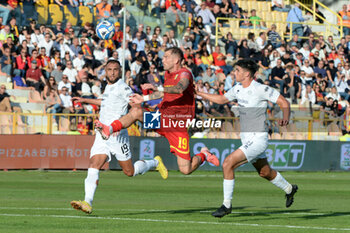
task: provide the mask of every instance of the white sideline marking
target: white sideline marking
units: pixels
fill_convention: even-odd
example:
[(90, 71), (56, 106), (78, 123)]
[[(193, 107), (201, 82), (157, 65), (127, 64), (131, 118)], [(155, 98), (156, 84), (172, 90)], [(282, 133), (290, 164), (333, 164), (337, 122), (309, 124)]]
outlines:
[(131, 221), (152, 222), (175, 223), (196, 224), (219, 225), (227, 225), (240, 226), (263, 227), (283, 228), (306, 229), (324, 230), (343, 231), (350, 231), (350, 228), (340, 228), (320, 227), (302, 226), (286, 225), (256, 224), (237, 223), (221, 222), (215, 222), (193, 221), (176, 220), (156, 219), (149, 219), (129, 218), (109, 217), (87, 216), (76, 216), (54, 215), (37, 215), (15, 214), (0, 214), (0, 216), (17, 217), (38, 217), (61, 218), (66, 218), (89, 219), (95, 219), (110, 220)]
[[(332, 214), (332, 212), (328, 213), (312, 212), (272, 212), (252, 211), (246, 212), (242, 211), (232, 211), (233, 214), (276, 214), (281, 215), (279, 214), (294, 215), (327, 215)], [(71, 211), (75, 211), (75, 209), (71, 208), (55, 208), (35, 207), (0, 207), (0, 210), (60, 210)], [(151, 209), (96, 209), (99, 211), (132, 211), (141, 212), (145, 211), (154, 212), (166, 212), (171, 211), (173, 210)], [(204, 213), (210, 213), (214, 211), (205, 210), (207, 211), (199, 211), (197, 212)], [(338, 214), (339, 216), (346, 215), (350, 215), (350, 214), (345, 214), (340, 213)]]

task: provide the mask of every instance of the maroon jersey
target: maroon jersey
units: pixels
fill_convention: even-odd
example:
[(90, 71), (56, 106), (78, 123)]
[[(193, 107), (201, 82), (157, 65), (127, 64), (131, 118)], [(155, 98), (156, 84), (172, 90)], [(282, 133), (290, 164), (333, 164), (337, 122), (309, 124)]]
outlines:
[(195, 109), (194, 105), (195, 103), (194, 96), (194, 92), (193, 77), (191, 72), (186, 68), (182, 68), (177, 71), (172, 73), (166, 72), (164, 78), (164, 87), (176, 86), (181, 79), (185, 78), (189, 80), (189, 84), (187, 88), (180, 94), (172, 94), (164, 92), (164, 96), (162, 101), (159, 105), (160, 112), (162, 113), (162, 117), (168, 117), (174, 119), (192, 119), (195, 113)]

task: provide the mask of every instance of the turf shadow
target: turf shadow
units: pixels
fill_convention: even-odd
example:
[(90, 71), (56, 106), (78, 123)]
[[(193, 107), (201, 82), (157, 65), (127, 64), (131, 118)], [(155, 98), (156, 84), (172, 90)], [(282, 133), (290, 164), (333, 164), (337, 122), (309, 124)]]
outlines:
[[(209, 214), (217, 209), (218, 208), (208, 207), (205, 207), (201, 208), (185, 209), (171, 210), (151, 211), (146, 211), (148, 210), (142, 211), (132, 212), (132, 211), (115, 214), (113, 214), (117, 216), (120, 215), (143, 215), (148, 214), (146, 215), (157, 214), (189, 214), (194, 213), (205, 214)], [(233, 210), (234, 211), (242, 210), (248, 208), (252, 207), (250, 206), (242, 206), (238, 207), (234, 207)]]
[(348, 216), (350, 216), (350, 212), (335, 212), (331, 213), (323, 213), (312, 215), (308, 215), (296, 217), (293, 218), (301, 218), (309, 220), (317, 219), (322, 218), (331, 217)]

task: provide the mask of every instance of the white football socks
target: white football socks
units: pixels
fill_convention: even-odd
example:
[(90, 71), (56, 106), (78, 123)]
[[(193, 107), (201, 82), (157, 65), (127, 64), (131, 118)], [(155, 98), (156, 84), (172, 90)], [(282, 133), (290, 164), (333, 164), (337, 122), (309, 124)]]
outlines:
[(88, 172), (87, 177), (85, 180), (85, 198), (84, 200), (91, 205), (94, 197), (95, 190), (96, 190), (99, 177), (99, 170), (94, 168), (88, 168)]
[(286, 181), (282, 175), (278, 172), (277, 173), (276, 177), (272, 180), (270, 182), (279, 188), (283, 190), (286, 194), (290, 194), (292, 191), (292, 185)]
[(134, 176), (138, 175), (139, 174), (143, 175), (144, 174), (149, 170), (154, 167), (157, 167), (158, 165), (158, 161), (154, 159), (150, 160), (139, 160), (134, 163)]
[(234, 179), (230, 180), (224, 179), (223, 184), (224, 201), (223, 204), (226, 208), (230, 208), (231, 207), (231, 203), (233, 194), (234, 186)]

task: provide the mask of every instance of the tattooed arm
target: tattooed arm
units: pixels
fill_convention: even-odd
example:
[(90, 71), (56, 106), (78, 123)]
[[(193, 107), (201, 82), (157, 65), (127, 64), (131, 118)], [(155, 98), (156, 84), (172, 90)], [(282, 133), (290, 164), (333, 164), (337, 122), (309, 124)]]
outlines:
[(174, 94), (179, 94), (183, 93), (184, 89), (185, 91), (189, 84), (190, 83), (188, 78), (181, 78), (181, 80), (176, 84), (178, 85), (168, 87), (164, 87), (163, 93), (164, 92)]

